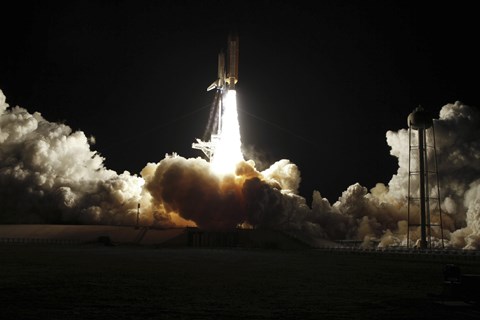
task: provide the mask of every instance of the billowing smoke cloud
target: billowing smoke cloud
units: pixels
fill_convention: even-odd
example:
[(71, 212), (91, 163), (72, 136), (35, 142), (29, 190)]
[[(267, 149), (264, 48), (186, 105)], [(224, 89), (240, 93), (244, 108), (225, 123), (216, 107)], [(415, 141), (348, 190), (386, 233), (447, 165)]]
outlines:
[(120, 224), (133, 222), (136, 215), (137, 203), (141, 200), (143, 180), (126, 172), (119, 174), (104, 167), (104, 158), (90, 149), (89, 140), (82, 131), (72, 132), (71, 128), (63, 124), (48, 122), (38, 113), (31, 114), (19, 106), (9, 109), (4, 93), (0, 91), (0, 219), (2, 223), (87, 223)]
[[(370, 190), (358, 183), (349, 186), (335, 203), (331, 203), (317, 191), (313, 191), (313, 200), (310, 206), (297, 192), (302, 178), (296, 165), (285, 159), (278, 161), (263, 171), (256, 170), (253, 159), (239, 163), (235, 174), (222, 177), (213, 173), (208, 162), (200, 158), (187, 159), (175, 154), (168, 155), (157, 163), (148, 163), (138, 176), (125, 171), (121, 175), (104, 167), (104, 158), (90, 148), (93, 138), (87, 138), (81, 131), (73, 132), (67, 125), (48, 122), (38, 113), (31, 114), (21, 107), (10, 108), (0, 90), (0, 223), (80, 223), (135, 224), (138, 203), (142, 208), (141, 223), (166, 227), (179, 226), (197, 226), (207, 229), (230, 229), (238, 226), (281, 230), (318, 246), (325, 239), (333, 240), (348, 239), (362, 241), (367, 245), (372, 239), (379, 241), (379, 246), (406, 245), (409, 153), (409, 135), (407, 129), (386, 132), (386, 140), (391, 149), (391, 155), (398, 158), (398, 171), (387, 184), (379, 183)], [(457, 102), (443, 106), (434, 122), (445, 245), (459, 248), (480, 249), (480, 116), (477, 109)], [(433, 242), (438, 245), (440, 234), (437, 230), (433, 235)], [(418, 230), (410, 230), (412, 235), (418, 237)]]
[[(480, 244), (478, 240), (479, 232), (478, 224), (479, 212), (478, 203), (479, 199), (477, 191), (480, 175), (480, 115), (478, 109), (465, 105), (460, 102), (444, 105), (440, 111), (438, 119), (434, 121), (436, 149), (438, 164), (438, 173), (443, 215), (443, 223), (446, 235), (450, 240), (450, 245), (465, 248), (478, 248)], [(393, 176), (390, 182), (388, 195), (399, 202), (406, 198), (408, 187), (408, 131), (404, 129), (397, 132), (387, 131), (387, 142), (391, 147), (391, 154), (399, 158), (399, 167), (397, 174)]]

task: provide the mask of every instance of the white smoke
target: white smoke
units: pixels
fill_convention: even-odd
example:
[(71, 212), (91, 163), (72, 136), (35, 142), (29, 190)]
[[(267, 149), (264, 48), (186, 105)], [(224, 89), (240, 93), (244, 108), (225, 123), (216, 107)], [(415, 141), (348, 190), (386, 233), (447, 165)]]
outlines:
[(37, 112), (30, 114), (27, 110), (17, 106), (10, 109), (2, 90), (0, 93), (0, 190), (0, 220), (4, 223), (94, 223), (117, 224), (130, 223), (136, 216), (137, 203), (141, 201), (143, 179), (125, 171), (121, 175), (104, 167), (104, 158), (94, 151), (90, 150), (89, 140), (82, 131), (72, 132), (71, 128), (63, 124), (53, 123), (46, 120)]
[[(351, 239), (370, 244), (370, 240), (377, 240), (380, 246), (406, 245), (409, 141), (408, 129), (386, 132), (386, 140), (391, 149), (391, 155), (398, 158), (398, 170), (387, 184), (379, 183), (370, 190), (358, 183), (350, 185), (333, 204), (314, 189), (311, 207), (298, 193), (302, 175), (296, 165), (284, 158), (262, 171), (257, 170), (253, 160), (239, 162), (235, 174), (220, 177), (212, 173), (209, 163), (201, 158), (187, 159), (177, 155), (168, 155), (157, 163), (148, 163), (138, 176), (125, 171), (119, 174), (104, 167), (104, 157), (91, 149), (94, 138), (87, 138), (82, 131), (73, 131), (67, 125), (49, 122), (36, 112), (32, 114), (20, 107), (10, 108), (0, 90), (0, 223), (76, 223), (135, 224), (138, 207), (141, 203), (141, 224), (165, 226), (199, 226), (205, 228), (231, 228), (239, 226), (282, 230), (315, 245), (325, 239), (336, 240)], [(458, 102), (443, 106), (434, 122), (445, 241), (447, 246), (469, 249), (480, 249), (480, 116), (477, 109)], [(411, 230), (413, 236), (418, 236), (418, 230)], [(439, 243), (437, 232), (433, 241)]]
[[(474, 227), (478, 224), (478, 207), (474, 207), (479, 195), (473, 191), (477, 187), (480, 176), (480, 115), (478, 109), (466, 105), (458, 101), (453, 104), (448, 104), (441, 108), (438, 120), (434, 121), (435, 127), (436, 147), (438, 162), (439, 181), (441, 190), (443, 212), (445, 213), (444, 226), (447, 230), (447, 236), (451, 232), (451, 245), (464, 248), (478, 248), (478, 242), (472, 241), (479, 236), (479, 229)], [(405, 156), (404, 142), (401, 150), (397, 144), (390, 144), (397, 139), (388, 140), (394, 137), (395, 133), (389, 132), (386, 139), (392, 147), (392, 151), (403, 152), (400, 156), (398, 173), (390, 181), (390, 193), (399, 200), (407, 189), (406, 175), (408, 168), (404, 160), (408, 155)], [(396, 135), (403, 135), (403, 141), (407, 140), (405, 130)]]

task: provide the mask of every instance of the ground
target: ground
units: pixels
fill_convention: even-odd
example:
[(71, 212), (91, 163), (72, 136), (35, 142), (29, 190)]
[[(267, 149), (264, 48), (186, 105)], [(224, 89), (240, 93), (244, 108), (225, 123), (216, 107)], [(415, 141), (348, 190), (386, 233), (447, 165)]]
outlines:
[(2, 304), (2, 318), (7, 319), (202, 319), (407, 319), (478, 319), (480, 310), (469, 305), (449, 306), (432, 299), (431, 295), (442, 291), (444, 264), (456, 263), (462, 272), (480, 273), (480, 260), (466, 258), (410, 256), (395, 254), (333, 252), (313, 249), (299, 250), (273, 250), (194, 248), (168, 249), (149, 246), (53, 245), (31, 245), (0, 245), (0, 300)]

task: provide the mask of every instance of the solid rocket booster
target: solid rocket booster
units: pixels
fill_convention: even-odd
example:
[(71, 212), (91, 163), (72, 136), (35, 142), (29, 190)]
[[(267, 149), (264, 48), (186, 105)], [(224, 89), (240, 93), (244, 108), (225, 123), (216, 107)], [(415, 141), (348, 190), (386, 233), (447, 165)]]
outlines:
[(228, 37), (228, 68), (226, 81), (229, 86), (229, 89), (234, 89), (236, 84), (238, 80), (238, 71), (239, 49), (239, 42), (238, 35), (234, 35), (230, 34)]
[(218, 90), (222, 91), (226, 89), (226, 85), (228, 85), (228, 89), (234, 89), (235, 85), (238, 81), (238, 67), (239, 47), (239, 43), (238, 36), (229, 34), (228, 39), (228, 46), (227, 57), (228, 59), (227, 70), (225, 70), (225, 54), (221, 51), (218, 56), (218, 78), (206, 89), (209, 91), (215, 88)]

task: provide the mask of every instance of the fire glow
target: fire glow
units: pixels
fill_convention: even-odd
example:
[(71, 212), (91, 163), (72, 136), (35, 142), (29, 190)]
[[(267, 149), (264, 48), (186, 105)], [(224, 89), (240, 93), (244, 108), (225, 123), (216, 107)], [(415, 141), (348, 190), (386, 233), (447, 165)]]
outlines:
[(215, 152), (211, 161), (211, 167), (214, 172), (218, 174), (223, 175), (235, 172), (235, 167), (243, 158), (241, 150), (241, 142), (240, 129), (238, 119), (236, 97), (236, 90), (228, 90), (223, 98), (223, 105), (224, 109), (223, 116), (221, 120), (221, 130), (219, 138), (215, 146)]

